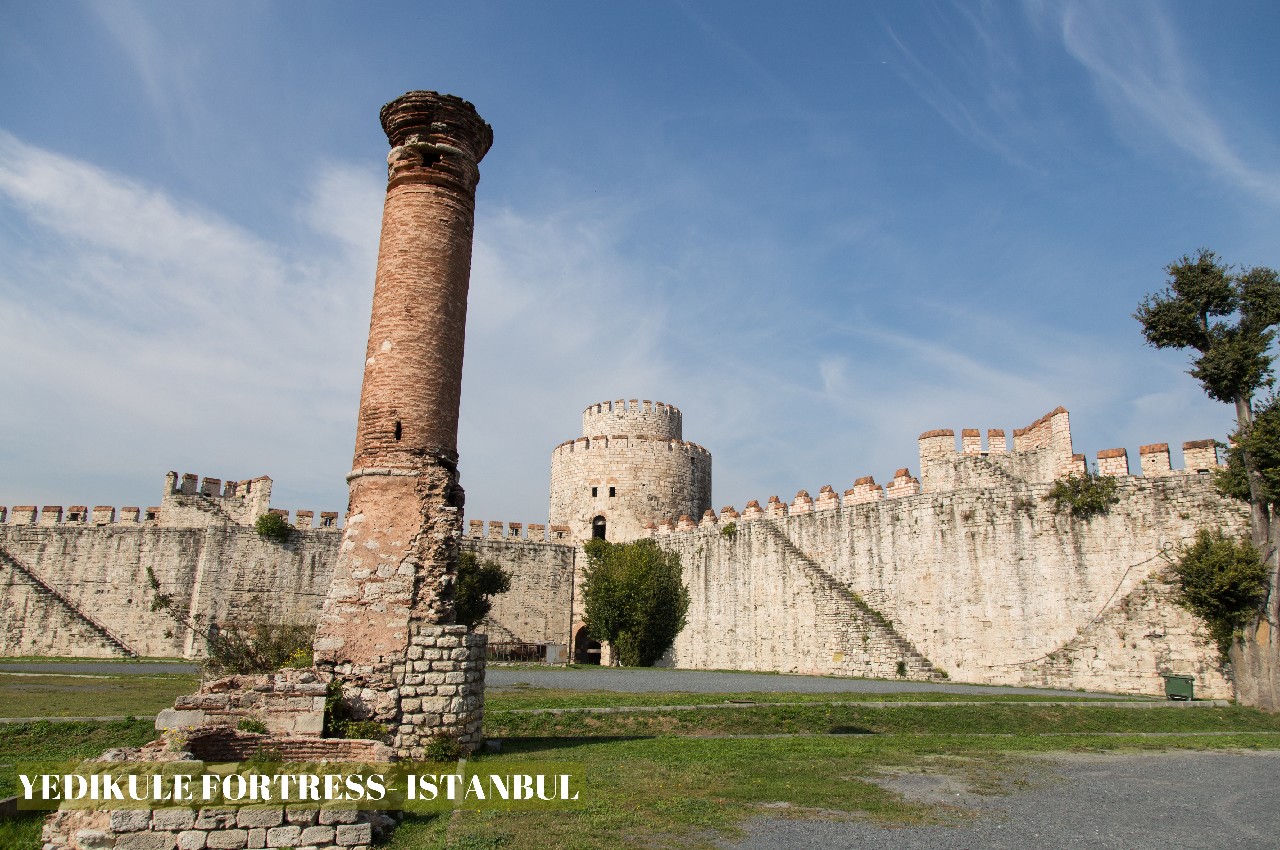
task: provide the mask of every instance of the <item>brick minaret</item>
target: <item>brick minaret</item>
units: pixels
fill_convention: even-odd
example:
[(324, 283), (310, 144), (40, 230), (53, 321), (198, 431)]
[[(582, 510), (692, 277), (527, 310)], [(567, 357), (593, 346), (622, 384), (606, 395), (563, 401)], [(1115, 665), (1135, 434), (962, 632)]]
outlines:
[[(455, 649), (472, 643), (454, 623), (452, 588), (457, 564), (463, 494), (457, 477), (457, 430), (478, 163), (491, 146), (492, 132), (470, 103), (449, 95), (414, 90), (384, 106), (379, 116), (392, 148), (388, 158), (388, 179), (359, 414), (346, 529), (315, 639), (316, 663), (354, 685), (371, 717), (400, 722), (399, 701), (407, 695), (402, 681), (411, 644)], [(460, 706), (443, 707), (448, 727)], [(407, 726), (432, 721), (413, 716)]]

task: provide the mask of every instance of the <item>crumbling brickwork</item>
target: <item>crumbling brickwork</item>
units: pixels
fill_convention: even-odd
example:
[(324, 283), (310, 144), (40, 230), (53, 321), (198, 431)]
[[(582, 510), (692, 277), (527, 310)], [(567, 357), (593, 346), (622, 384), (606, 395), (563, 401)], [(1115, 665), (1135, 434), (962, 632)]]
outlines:
[[(400, 727), (395, 746), (407, 756), (423, 735), (448, 734), (469, 748), (478, 744), (483, 690), (483, 638), (461, 641), (431, 667), (466, 688), (447, 712), (411, 712), (424, 695), (405, 679), (405, 658), (425, 640), (433, 647), (454, 642), (452, 590), (457, 568), (464, 496), (457, 475), (457, 430), (478, 164), (492, 144), (492, 131), (466, 100), (417, 90), (384, 105), (379, 117), (389, 142), (388, 180), (355, 445), (347, 523), (330, 587), (321, 615), (314, 646), (318, 666), (348, 682), (347, 697), (375, 719)], [(429, 724), (404, 733), (406, 716)]]

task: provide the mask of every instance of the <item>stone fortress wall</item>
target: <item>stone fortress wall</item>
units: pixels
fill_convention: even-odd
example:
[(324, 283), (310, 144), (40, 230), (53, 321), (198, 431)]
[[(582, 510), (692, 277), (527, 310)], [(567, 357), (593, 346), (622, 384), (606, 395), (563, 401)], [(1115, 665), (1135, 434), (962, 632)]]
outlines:
[[(222, 623), (259, 615), (287, 621), (314, 622), (329, 585), (340, 542), (337, 512), (294, 512), (290, 539), (282, 544), (261, 538), (251, 526), (258, 516), (271, 511), (290, 520), (290, 511), (270, 507), (271, 477), (232, 482), (169, 472), (160, 505), (148, 507), (0, 507), (0, 655), (200, 657), (204, 643), (165, 612), (152, 610), (152, 575), (186, 620)], [(471, 521), (462, 548), (512, 569), (512, 592), (497, 599), (484, 629), (497, 641), (566, 642), (576, 547), (567, 544), (567, 528), (535, 524)]]
[(1055, 511), (1046, 497), (1056, 477), (1084, 470), (1084, 457), (1072, 452), (1068, 412), (1060, 408), (1015, 433), (1011, 452), (1002, 431), (991, 430), (984, 450), (979, 430), (963, 430), (959, 449), (951, 430), (929, 431), (919, 437), (921, 480), (901, 469), (884, 489), (865, 476), (841, 496), (827, 485), (815, 500), (801, 490), (790, 504), (773, 497), (764, 509), (753, 500), (740, 515), (733, 507), (662, 523), (653, 531), (661, 545), (680, 553), (692, 599), (687, 626), (676, 641), (667, 663), (683, 668), (763, 670), (819, 674), (928, 677), (944, 672), (959, 682), (1062, 687), (1146, 694), (1162, 693), (1161, 672), (1193, 675), (1199, 696), (1232, 696), (1204, 627), (1173, 601), (1164, 557), (1205, 525), (1243, 534), (1248, 528), (1247, 508), (1215, 493), (1209, 472), (1218, 465), (1213, 440), (1184, 443), (1185, 470), (1171, 470), (1167, 443), (1141, 447), (1142, 476), (1131, 476), (1125, 449), (1099, 451), (1099, 470), (1117, 480), (1119, 501), (1108, 514), (1083, 521)]
[[(680, 554), (691, 595), (689, 621), (668, 662), (680, 667), (924, 678), (945, 672), (957, 681), (1160, 693), (1162, 671), (1194, 675), (1201, 696), (1231, 696), (1203, 627), (1172, 601), (1163, 556), (1202, 526), (1246, 530), (1246, 508), (1215, 493), (1208, 473), (1218, 465), (1213, 440), (1183, 443), (1185, 469), (1172, 469), (1167, 444), (1141, 446), (1132, 476), (1124, 448), (1098, 451), (1098, 469), (1118, 481), (1120, 501), (1109, 514), (1083, 522), (1055, 512), (1045, 498), (1056, 477), (1086, 468), (1071, 444), (1069, 414), (1060, 408), (1006, 437), (1005, 431), (950, 430), (921, 434), (919, 478), (903, 467), (883, 486), (867, 475), (842, 493), (833, 488), (715, 512), (684, 507), (709, 503), (709, 480), (678, 473), (687, 493), (677, 516), (609, 514), (608, 539), (616, 541), (651, 536)], [(223, 484), (170, 473), (159, 507), (147, 509), (14, 508), (0, 528), (0, 654), (193, 655), (200, 647), (162, 612), (151, 612), (147, 567), (184, 611), (222, 621), (245, 609), (298, 619), (315, 618), (337, 556), (336, 513), (296, 512), (294, 536), (285, 545), (263, 540), (249, 526), (252, 513), (269, 507), (270, 478)], [(581, 622), (582, 541), (591, 536), (590, 504), (575, 524), (467, 521), (462, 547), (513, 571), (513, 591), (497, 598), (484, 630), (493, 642), (577, 643)], [(615, 403), (589, 407), (583, 421), (596, 425), (613, 418), (611, 445), (633, 444), (625, 429), (668, 430), (657, 446), (684, 446), (677, 409), (655, 405)], [(599, 438), (583, 438), (597, 447), (571, 450), (580, 459), (602, 448)]]
[(578, 542), (599, 533), (611, 540), (631, 540), (643, 535), (645, 526), (666, 517), (684, 514), (700, 515), (711, 506), (711, 455), (703, 446), (682, 439), (682, 413), (674, 406), (648, 400), (618, 400), (590, 405), (583, 413), (583, 436), (560, 444), (552, 453), (550, 519), (553, 524), (568, 526), (570, 538)]

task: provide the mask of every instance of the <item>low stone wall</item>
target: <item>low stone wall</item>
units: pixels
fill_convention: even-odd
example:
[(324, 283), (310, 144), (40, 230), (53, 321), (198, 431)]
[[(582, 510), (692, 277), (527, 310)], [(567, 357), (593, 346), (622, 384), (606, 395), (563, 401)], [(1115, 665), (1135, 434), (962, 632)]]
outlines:
[(173, 708), (160, 711), (155, 725), (159, 729), (187, 727), (222, 726), (234, 727), (243, 719), (262, 721), (269, 733), (290, 736), (321, 736), (323, 729), (324, 711), (328, 682), (311, 669), (296, 669), (267, 674), (230, 676), (207, 683), (196, 693), (177, 697)]
[[(90, 810), (64, 807), (47, 818), (42, 831), (43, 850), (220, 850), (255, 850), (259, 848), (342, 848), (346, 850), (369, 850), (369, 845), (393, 830), (397, 820), (385, 812), (306, 804), (226, 807)], [(185, 734), (176, 730), (141, 748), (108, 751), (99, 762), (212, 762), (242, 760), (268, 747), (286, 761), (358, 762), (390, 762), (394, 755), (388, 746), (372, 741), (277, 737), (242, 733), (225, 727), (210, 727)]]

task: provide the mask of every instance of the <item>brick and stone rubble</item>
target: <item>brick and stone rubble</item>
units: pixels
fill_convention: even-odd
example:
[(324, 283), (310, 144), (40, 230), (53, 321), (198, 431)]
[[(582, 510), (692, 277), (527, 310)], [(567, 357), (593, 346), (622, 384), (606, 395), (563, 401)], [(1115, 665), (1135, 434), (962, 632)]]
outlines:
[[(123, 808), (109, 811), (65, 807), (48, 816), (42, 830), (42, 850), (253, 850), (257, 848), (297, 848), (364, 850), (387, 837), (398, 821), (393, 814), (374, 810), (361, 810), (350, 804), (310, 804), (143, 808)], [(144, 762), (152, 764), (181, 761), (195, 771), (205, 762), (244, 761), (268, 746), (281, 761), (386, 763), (394, 758), (391, 748), (373, 741), (339, 741), (259, 735), (220, 727), (195, 730), (174, 730), (144, 747), (112, 750), (100, 757), (97, 762)]]

